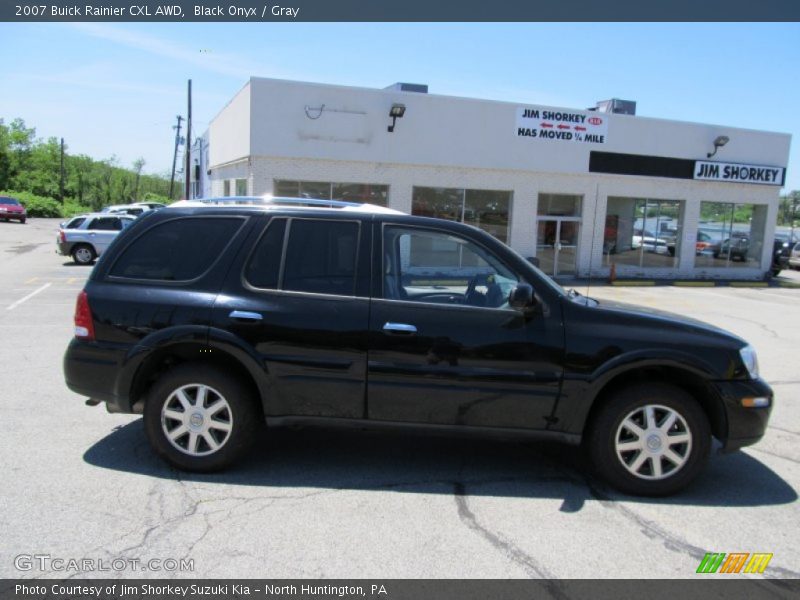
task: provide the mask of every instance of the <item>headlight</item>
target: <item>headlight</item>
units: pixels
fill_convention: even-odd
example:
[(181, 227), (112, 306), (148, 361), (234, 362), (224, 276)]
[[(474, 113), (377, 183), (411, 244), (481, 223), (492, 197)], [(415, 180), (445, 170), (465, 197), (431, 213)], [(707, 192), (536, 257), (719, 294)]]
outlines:
[(743, 363), (749, 373), (750, 377), (754, 379), (758, 377), (758, 363), (756, 353), (753, 347), (748, 345), (740, 349), (739, 353)]

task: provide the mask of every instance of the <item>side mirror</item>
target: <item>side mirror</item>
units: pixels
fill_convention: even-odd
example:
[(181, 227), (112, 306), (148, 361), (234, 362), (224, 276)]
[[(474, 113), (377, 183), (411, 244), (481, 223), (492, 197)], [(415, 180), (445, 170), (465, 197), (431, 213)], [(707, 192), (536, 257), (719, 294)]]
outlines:
[(528, 283), (520, 283), (511, 290), (509, 297), (509, 303), (510, 307), (519, 310), (524, 310), (532, 307), (535, 303), (533, 288)]

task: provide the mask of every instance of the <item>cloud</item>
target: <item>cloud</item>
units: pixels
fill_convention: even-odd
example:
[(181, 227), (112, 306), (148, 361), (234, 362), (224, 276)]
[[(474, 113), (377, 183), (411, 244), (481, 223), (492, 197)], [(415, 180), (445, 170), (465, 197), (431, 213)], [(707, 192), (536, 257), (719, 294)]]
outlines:
[(162, 57), (190, 64), (204, 70), (240, 79), (248, 79), (253, 74), (257, 72), (257, 66), (234, 54), (218, 53), (201, 54), (198, 49), (189, 49), (182, 45), (147, 34), (101, 23), (69, 23), (71, 28), (86, 35), (143, 51)]

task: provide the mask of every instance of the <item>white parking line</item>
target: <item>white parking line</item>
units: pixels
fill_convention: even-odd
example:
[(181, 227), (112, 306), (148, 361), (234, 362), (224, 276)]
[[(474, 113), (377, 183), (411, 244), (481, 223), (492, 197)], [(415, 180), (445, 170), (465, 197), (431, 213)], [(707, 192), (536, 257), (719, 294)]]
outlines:
[(7, 310), (12, 310), (34, 296), (40, 293), (52, 285), (52, 283), (47, 283), (29, 294), (13, 303), (7, 307)]

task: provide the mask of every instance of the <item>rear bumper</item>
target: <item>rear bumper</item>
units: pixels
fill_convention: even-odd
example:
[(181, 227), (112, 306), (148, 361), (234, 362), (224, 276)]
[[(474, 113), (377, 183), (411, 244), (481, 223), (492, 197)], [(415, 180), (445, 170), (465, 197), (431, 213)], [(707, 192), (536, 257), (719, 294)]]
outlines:
[(133, 413), (127, 394), (122, 395), (118, 389), (118, 377), (127, 353), (125, 349), (96, 342), (88, 342), (74, 338), (69, 345), (63, 358), (63, 368), (66, 385), (71, 391), (106, 404), (109, 412)]
[[(723, 404), (727, 421), (727, 435), (723, 442), (723, 452), (731, 452), (737, 450), (742, 447), (754, 444), (762, 438), (766, 430), (774, 401), (773, 391), (767, 383), (760, 379), (753, 380), (730, 380), (713, 382), (714, 387)], [(742, 405), (743, 398), (764, 397), (769, 398), (768, 406), (760, 408), (747, 408)]]
[(56, 252), (61, 255), (67, 256), (71, 253), (71, 249), (73, 244), (69, 242), (57, 242), (57, 248)]

